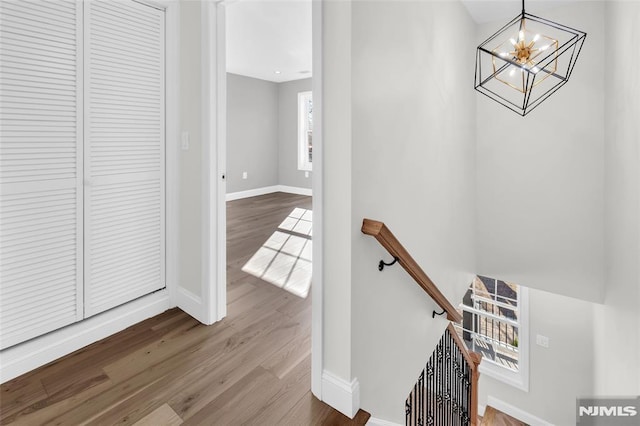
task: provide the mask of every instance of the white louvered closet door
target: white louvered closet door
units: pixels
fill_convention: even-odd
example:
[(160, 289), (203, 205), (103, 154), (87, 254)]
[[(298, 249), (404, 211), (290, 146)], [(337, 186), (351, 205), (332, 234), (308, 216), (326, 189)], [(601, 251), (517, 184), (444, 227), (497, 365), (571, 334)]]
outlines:
[(139, 2), (106, 0), (85, 2), (85, 311), (85, 317), (90, 316), (165, 287), (164, 174), (165, 139), (164, 126), (164, 12)]
[(0, 350), (82, 319), (82, 129), (81, 125), (82, 99), (81, 87), (82, 41), (81, 9), (75, 1), (29, 1), (1, 0), (0, 5)]

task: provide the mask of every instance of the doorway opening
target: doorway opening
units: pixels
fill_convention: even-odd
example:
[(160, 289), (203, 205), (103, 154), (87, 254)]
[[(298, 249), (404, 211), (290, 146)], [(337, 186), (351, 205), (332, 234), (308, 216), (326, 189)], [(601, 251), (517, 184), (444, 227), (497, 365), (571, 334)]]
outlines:
[(318, 202), (312, 198), (312, 191), (319, 181), (313, 171), (313, 163), (320, 155), (313, 153), (313, 123), (315, 116), (310, 95), (317, 85), (313, 80), (312, 45), (312, 9), (317, 7), (310, 1), (241, 2), (224, 4), (226, 77), (226, 168), (226, 218), (227, 318), (272, 315), (298, 320), (300, 333), (285, 344), (297, 348), (295, 357), (288, 360), (290, 369), (301, 363), (311, 363), (311, 340), (314, 340), (313, 379), (314, 389), (319, 390), (321, 367), (321, 346), (316, 341), (319, 335), (321, 302), (317, 296), (312, 303), (312, 278), (320, 275), (312, 269), (313, 253), (317, 253), (317, 247), (313, 248), (313, 208)]

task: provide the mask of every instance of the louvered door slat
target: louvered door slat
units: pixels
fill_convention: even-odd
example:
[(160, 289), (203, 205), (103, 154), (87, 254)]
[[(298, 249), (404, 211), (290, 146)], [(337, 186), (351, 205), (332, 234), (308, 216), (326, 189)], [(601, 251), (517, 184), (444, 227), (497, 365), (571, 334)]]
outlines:
[(52, 2), (3, 0), (0, 4), (0, 350), (82, 319), (83, 288), (82, 283), (82, 170), (83, 162), (82, 139), (82, 16), (80, 3), (70, 0)]
[(164, 287), (164, 53), (164, 12), (134, 1), (117, 2), (93, 1), (85, 5), (85, 98), (86, 102), (85, 127), (85, 173), (90, 183), (85, 192), (85, 315), (90, 316)]

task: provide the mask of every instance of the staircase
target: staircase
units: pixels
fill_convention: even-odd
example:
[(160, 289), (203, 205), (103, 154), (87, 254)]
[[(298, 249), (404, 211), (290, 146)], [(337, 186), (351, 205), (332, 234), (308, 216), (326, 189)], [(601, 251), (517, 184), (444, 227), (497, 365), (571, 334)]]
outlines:
[[(406, 425), (419, 426), (433, 425), (438, 426), (480, 426), (478, 419), (478, 385), (479, 373), (478, 368), (482, 357), (480, 353), (469, 352), (466, 346), (454, 328), (453, 323), (459, 323), (463, 317), (447, 299), (394, 235), (382, 222), (364, 218), (361, 231), (365, 234), (373, 236), (393, 257), (394, 261), (390, 264), (380, 260), (379, 271), (397, 262), (438, 305), (442, 309), (441, 313), (433, 312), (432, 316), (446, 314), (449, 323), (441, 339), (420, 375), (411, 393), (405, 402), (405, 411)], [(485, 425), (498, 423), (482, 423)]]

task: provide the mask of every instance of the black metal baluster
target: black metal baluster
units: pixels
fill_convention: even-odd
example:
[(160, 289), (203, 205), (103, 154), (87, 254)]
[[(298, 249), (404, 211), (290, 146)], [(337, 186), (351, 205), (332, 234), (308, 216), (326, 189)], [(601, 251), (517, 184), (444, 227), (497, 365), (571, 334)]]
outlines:
[(407, 425), (416, 426), (469, 426), (471, 410), (471, 390), (472, 370), (465, 360), (463, 352), (458, 347), (452, 333), (447, 329), (437, 345), (433, 354), (422, 371), (414, 388), (405, 402), (405, 416)]
[(449, 411), (447, 405), (448, 401), (446, 397), (448, 392), (448, 385), (449, 381), (448, 374), (448, 359), (447, 354), (449, 349), (448, 340), (445, 335), (444, 343), (443, 366), (442, 370), (443, 376), (442, 380), (443, 384), (443, 405), (442, 403), (443, 411), (443, 425), (449, 426)]
[(459, 352), (458, 348), (454, 344), (454, 357), (453, 380), (453, 387), (454, 391), (452, 392), (453, 396), (453, 406), (452, 410), (453, 416), (453, 422), (454, 426), (460, 426), (458, 412), (458, 406), (459, 402), (458, 398), (459, 392), (459, 379), (458, 375), (459, 361)]

